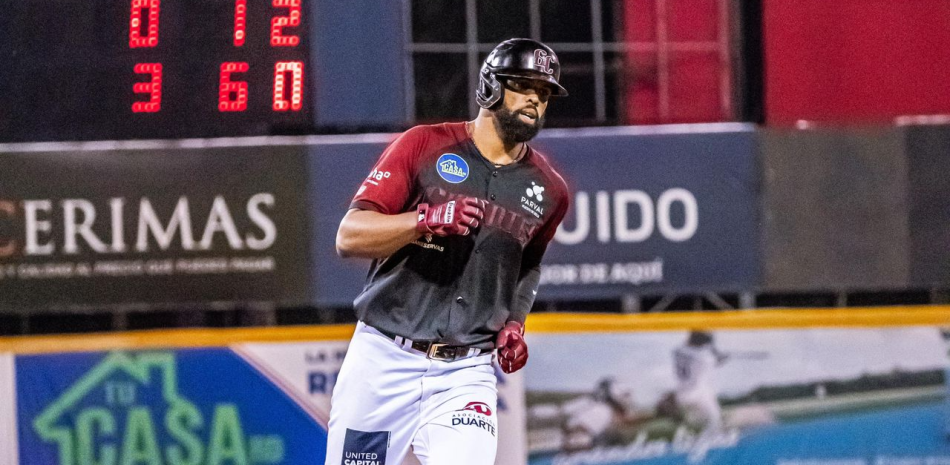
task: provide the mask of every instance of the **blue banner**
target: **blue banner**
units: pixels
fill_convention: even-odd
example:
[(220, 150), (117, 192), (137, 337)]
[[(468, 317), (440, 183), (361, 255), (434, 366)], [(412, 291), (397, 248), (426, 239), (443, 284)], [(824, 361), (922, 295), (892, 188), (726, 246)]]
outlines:
[[(311, 465), (325, 463), (331, 396), (347, 350), (347, 340), (317, 340), (306, 342), (245, 342), (216, 348), (121, 351), (33, 355), (0, 354), (0, 465)], [(499, 438), (497, 465), (525, 465), (523, 378), (519, 375), (505, 375), (498, 371), (497, 425), (508, 433)], [(412, 453), (402, 465), (420, 464)], [(372, 465), (372, 461), (354, 462), (347, 465)]]
[[(752, 125), (730, 124), (698, 127), (712, 132), (670, 133), (664, 128), (616, 128), (544, 131), (536, 143), (565, 177), (573, 193), (571, 209), (545, 258), (539, 299), (608, 298), (630, 293), (651, 292), (725, 291), (747, 289), (759, 283), (758, 210), (759, 187), (756, 137)], [(349, 305), (362, 287), (369, 261), (339, 259), (334, 248), (336, 230), (354, 194), (392, 136), (381, 135), (334, 139), (311, 145), (308, 157), (313, 225), (312, 234), (316, 303), (323, 305)]]
[(335, 252), (335, 238), (338, 227), (361, 183), (372, 170), (375, 163), (387, 145), (397, 135), (378, 135), (380, 136), (343, 137), (344, 142), (313, 145), (309, 147), (308, 160), (310, 184), (311, 234), (313, 273), (313, 293), (317, 305), (336, 306), (350, 306), (362, 288), (370, 265), (370, 260), (342, 259)]
[(624, 294), (658, 292), (721, 292), (751, 288), (759, 283), (758, 210), (759, 186), (756, 137), (751, 126), (725, 125), (725, 132), (663, 134), (635, 127), (586, 135), (572, 131), (551, 131), (537, 143), (560, 166), (574, 193), (573, 205), (544, 260), (540, 297), (566, 299), (616, 297)]
[(16, 363), (20, 465), (130, 464), (321, 464), (325, 457), (326, 431), (295, 402), (228, 348), (119, 352), (17, 356)]

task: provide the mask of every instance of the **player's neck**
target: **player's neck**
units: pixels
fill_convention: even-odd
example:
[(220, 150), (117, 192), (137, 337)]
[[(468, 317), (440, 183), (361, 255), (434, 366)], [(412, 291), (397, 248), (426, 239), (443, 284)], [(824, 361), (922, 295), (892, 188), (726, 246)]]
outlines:
[(473, 140), (481, 155), (495, 165), (506, 165), (519, 161), (525, 154), (527, 150), (526, 144), (518, 142), (511, 144), (506, 144), (498, 133), (495, 127), (490, 115), (481, 114), (473, 121), (467, 122), (466, 125), (469, 135)]

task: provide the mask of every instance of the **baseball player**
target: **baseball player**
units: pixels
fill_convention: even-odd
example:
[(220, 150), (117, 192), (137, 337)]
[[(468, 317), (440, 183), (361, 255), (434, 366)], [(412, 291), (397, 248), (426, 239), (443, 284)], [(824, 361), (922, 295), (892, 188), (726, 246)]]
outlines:
[(689, 335), (685, 345), (676, 349), (673, 354), (675, 374), (677, 381), (675, 398), (678, 405), (683, 410), (684, 419), (687, 424), (696, 428), (714, 430), (721, 428), (722, 424), (721, 409), (715, 384), (715, 368), (726, 361), (727, 355), (719, 352), (713, 344), (713, 337), (709, 332), (693, 331)]
[(525, 316), (532, 306), (539, 282), (541, 258), (568, 206), (567, 185), (542, 154), (526, 144), (541, 130), (550, 97), (568, 95), (559, 82), (560, 64), (552, 48), (531, 39), (513, 39), (500, 43), (484, 61), (474, 98), (481, 108), (475, 121), (417, 126), (402, 134), (385, 150), (370, 176), (363, 182), (340, 225), (336, 242), (340, 256), (373, 258), (364, 289), (354, 302), (358, 323), (332, 395), (326, 465), (399, 465), (411, 449), (422, 464), (493, 464), (497, 446), (497, 393), (492, 357), (507, 374), (519, 370), (527, 362), (528, 350), (523, 337)]
[(619, 386), (615, 379), (609, 376), (599, 380), (597, 386), (591, 394), (579, 397), (565, 403), (561, 408), (566, 417), (561, 426), (563, 433), (562, 449), (569, 451), (588, 449), (599, 443), (604, 443), (612, 429), (622, 426), (632, 424), (640, 420), (635, 411), (635, 405), (632, 391)]

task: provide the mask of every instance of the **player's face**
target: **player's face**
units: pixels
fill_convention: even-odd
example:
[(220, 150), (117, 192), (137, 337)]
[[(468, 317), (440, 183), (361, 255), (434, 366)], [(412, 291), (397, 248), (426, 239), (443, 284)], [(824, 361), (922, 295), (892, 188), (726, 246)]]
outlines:
[(506, 88), (505, 97), (505, 103), (525, 124), (536, 125), (543, 120), (544, 113), (553, 90), (550, 85), (542, 81), (530, 79), (521, 79), (513, 78), (503, 81)]
[(551, 86), (541, 81), (526, 79), (507, 79), (504, 84), (506, 88), (502, 105), (495, 111), (496, 123), (504, 140), (511, 143), (525, 142), (533, 138), (544, 125), (544, 117), (548, 102), (552, 94)]

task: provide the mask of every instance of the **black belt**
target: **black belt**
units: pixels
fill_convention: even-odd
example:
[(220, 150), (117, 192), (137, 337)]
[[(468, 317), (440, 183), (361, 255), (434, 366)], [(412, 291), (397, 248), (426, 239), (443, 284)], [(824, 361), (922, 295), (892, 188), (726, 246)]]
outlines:
[(415, 350), (425, 353), (427, 358), (434, 360), (450, 362), (460, 359), (489, 353), (493, 349), (488, 349), (476, 348), (468, 346), (454, 346), (434, 341), (415, 341), (389, 332), (378, 328), (372, 327), (385, 336), (391, 339), (397, 344), (402, 346), (408, 342), (410, 347)]

